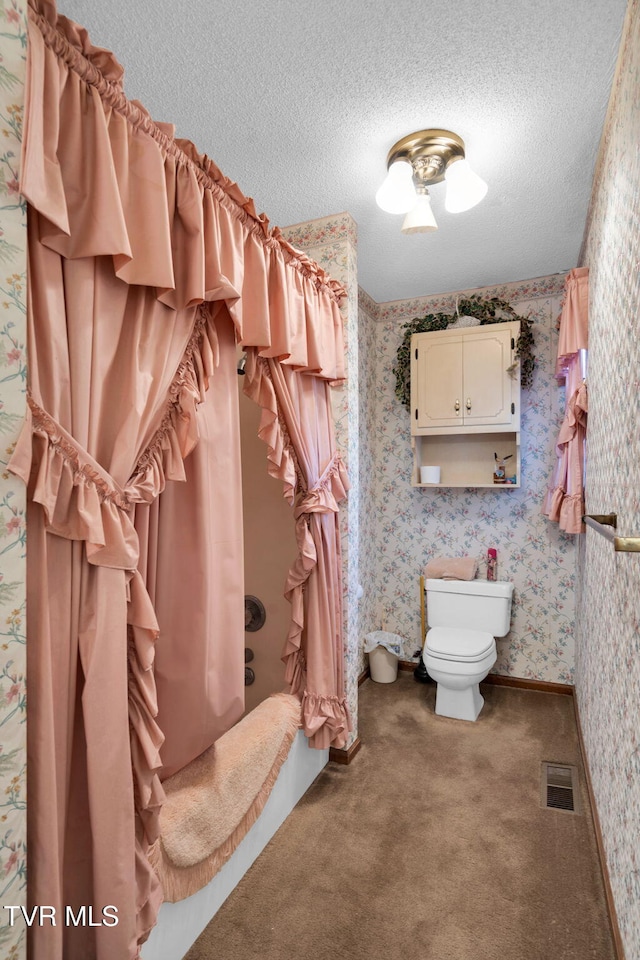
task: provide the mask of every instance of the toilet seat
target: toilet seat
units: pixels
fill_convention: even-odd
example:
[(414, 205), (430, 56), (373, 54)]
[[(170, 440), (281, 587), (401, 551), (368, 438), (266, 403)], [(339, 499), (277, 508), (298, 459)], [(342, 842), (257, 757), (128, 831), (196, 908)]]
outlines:
[(434, 658), (451, 661), (473, 663), (481, 660), (495, 648), (495, 638), (488, 632), (457, 628), (437, 627), (430, 629), (427, 633), (425, 652)]

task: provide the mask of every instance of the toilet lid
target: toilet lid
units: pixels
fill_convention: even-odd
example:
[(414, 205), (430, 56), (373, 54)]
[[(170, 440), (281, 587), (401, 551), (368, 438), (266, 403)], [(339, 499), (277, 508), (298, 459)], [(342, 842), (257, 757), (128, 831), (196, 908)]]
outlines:
[(438, 627), (428, 631), (426, 641), (426, 652), (433, 657), (455, 661), (473, 662), (481, 659), (495, 647), (495, 638), (488, 632), (465, 629)]

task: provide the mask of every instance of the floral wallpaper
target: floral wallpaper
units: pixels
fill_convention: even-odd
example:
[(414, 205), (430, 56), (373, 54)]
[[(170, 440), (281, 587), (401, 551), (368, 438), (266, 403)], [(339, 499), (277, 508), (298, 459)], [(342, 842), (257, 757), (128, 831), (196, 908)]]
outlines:
[(375, 318), (378, 312), (378, 305), (360, 290), (359, 303), (359, 367), (360, 469), (359, 473), (361, 509), (360, 518), (360, 581), (363, 593), (358, 603), (360, 644), (359, 648), (358, 671), (362, 672), (367, 666), (368, 659), (363, 650), (363, 640), (367, 634), (381, 628), (380, 615), (376, 592), (376, 543), (377, 513), (374, 490), (376, 473), (376, 467), (374, 447), (376, 434), (376, 331)]
[[(405, 639), (403, 659), (411, 659), (421, 645), (420, 630), (419, 578), (428, 560), (438, 556), (471, 556), (479, 560), (479, 576), (484, 576), (487, 548), (498, 548), (499, 577), (515, 583), (511, 633), (498, 641), (498, 659), (493, 673), (546, 681), (573, 683), (574, 659), (575, 538), (562, 532), (539, 513), (554, 459), (555, 442), (565, 400), (553, 376), (557, 343), (556, 320), (560, 311), (564, 274), (519, 283), (374, 306), (364, 293), (360, 305), (361, 343), (367, 342), (367, 355), (372, 357), (368, 371), (361, 377), (374, 401), (367, 414), (367, 433), (374, 438), (370, 459), (375, 509), (375, 565), (372, 596), (378, 601), (374, 619)], [(456, 295), (473, 293), (507, 299), (521, 315), (532, 315), (537, 364), (532, 389), (523, 391), (521, 435), (522, 485), (517, 489), (416, 489), (411, 486), (412, 459), (409, 412), (395, 398), (393, 368), (403, 322), (436, 310), (455, 312)]]
[[(640, 96), (640, 2), (630, 0), (615, 79), (595, 175), (582, 264), (589, 266), (589, 419), (587, 445), (586, 504), (589, 513), (617, 513), (619, 534), (640, 537), (640, 342), (638, 320), (640, 313)], [(640, 554), (615, 553), (610, 544), (592, 530), (587, 530), (579, 562), (580, 587), (577, 614), (576, 694), (620, 931), (627, 960), (640, 957)]]
[(342, 283), (347, 291), (347, 299), (342, 308), (344, 320), (346, 381), (331, 391), (336, 428), (336, 441), (346, 463), (351, 483), (349, 497), (340, 509), (340, 522), (343, 568), (343, 606), (344, 646), (347, 699), (354, 727), (345, 746), (347, 750), (357, 738), (357, 709), (358, 705), (357, 680), (359, 671), (360, 637), (358, 590), (361, 555), (361, 539), (360, 534), (361, 512), (364, 507), (361, 495), (359, 453), (360, 439), (358, 310), (357, 263), (356, 249), (357, 239), (356, 224), (347, 212), (332, 216), (291, 226), (281, 232), (294, 247), (303, 250), (334, 278)]
[[(25, 410), (26, 367), (25, 343), (26, 335), (26, 206), (19, 193), (19, 166), (26, 50), (26, 8), (15, 0), (4, 0), (0, 10), (0, 204), (1, 210), (0, 247), (0, 460), (0, 734), (0, 904), (24, 905), (26, 892), (26, 715), (25, 686), (26, 664), (26, 562), (25, 492), (22, 484), (6, 472), (6, 466), (16, 440)], [(0, 910), (0, 956), (12, 960), (24, 958), (26, 950), (24, 925), (8, 926), (6, 912)]]

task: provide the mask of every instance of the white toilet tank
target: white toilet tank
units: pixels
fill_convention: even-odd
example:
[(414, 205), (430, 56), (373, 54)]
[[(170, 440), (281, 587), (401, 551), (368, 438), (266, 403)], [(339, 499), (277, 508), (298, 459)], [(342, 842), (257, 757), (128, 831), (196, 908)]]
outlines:
[(456, 627), (486, 632), (495, 637), (504, 637), (509, 631), (513, 584), (508, 582), (476, 580), (467, 581), (434, 579), (428, 578), (426, 582), (427, 602), (427, 620), (429, 628), (438, 627)]

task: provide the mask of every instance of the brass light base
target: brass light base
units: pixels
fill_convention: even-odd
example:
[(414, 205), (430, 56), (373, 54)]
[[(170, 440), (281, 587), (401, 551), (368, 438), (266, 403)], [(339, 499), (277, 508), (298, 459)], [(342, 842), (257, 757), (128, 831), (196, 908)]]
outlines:
[(408, 160), (412, 165), (416, 182), (426, 185), (434, 184), (442, 181), (447, 167), (452, 161), (465, 158), (464, 141), (453, 132), (441, 129), (427, 129), (407, 135), (393, 145), (388, 154), (387, 161), (387, 169), (397, 160)]

